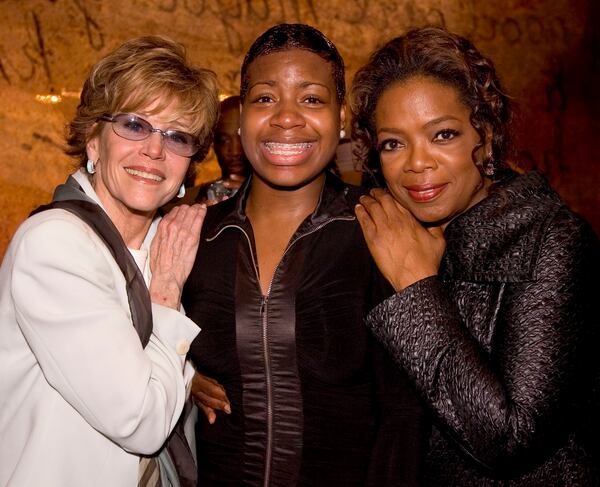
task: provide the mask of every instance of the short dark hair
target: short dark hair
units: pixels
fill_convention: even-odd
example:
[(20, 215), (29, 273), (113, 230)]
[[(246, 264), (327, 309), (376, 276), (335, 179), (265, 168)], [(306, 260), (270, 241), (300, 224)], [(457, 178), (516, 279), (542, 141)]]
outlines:
[(332, 75), (336, 88), (338, 102), (341, 107), (345, 98), (345, 73), (344, 62), (336, 47), (324, 34), (314, 27), (304, 24), (291, 24), (283, 23), (271, 27), (256, 39), (247, 52), (241, 67), (241, 76), (240, 95), (243, 102), (248, 90), (248, 68), (256, 58), (273, 53), (295, 49), (306, 50), (317, 54), (331, 65)]
[[(469, 40), (438, 27), (426, 27), (409, 31), (406, 35), (394, 38), (374, 53), (367, 64), (360, 69), (353, 80), (350, 103), (353, 114), (353, 136), (355, 140), (355, 156), (364, 168), (375, 171), (375, 178), (380, 180), (380, 161), (376, 152), (375, 111), (377, 103), (384, 90), (392, 84), (420, 76), (431, 78), (455, 88), (462, 103), (470, 109), (470, 122), (481, 138), (473, 153), (473, 161), (492, 179), (499, 177), (507, 166), (506, 161), (511, 145), (510, 129), (511, 109), (509, 98), (504, 92), (491, 60), (483, 56)], [(481, 162), (475, 160), (475, 152), (486, 143), (486, 136), (488, 129), (491, 136), (491, 154), (487, 154)]]

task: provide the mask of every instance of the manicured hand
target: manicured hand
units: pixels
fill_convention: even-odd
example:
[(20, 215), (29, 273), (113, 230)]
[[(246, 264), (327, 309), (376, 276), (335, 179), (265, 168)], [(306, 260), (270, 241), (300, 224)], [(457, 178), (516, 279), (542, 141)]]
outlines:
[(391, 284), (397, 292), (424, 278), (437, 274), (445, 248), (445, 242), (442, 229), (438, 227), (426, 228), (418, 221), (386, 191), (381, 189), (373, 189), (369, 196), (362, 196), (355, 210), (357, 218), (360, 224), (368, 246), (373, 257), (383, 275)]

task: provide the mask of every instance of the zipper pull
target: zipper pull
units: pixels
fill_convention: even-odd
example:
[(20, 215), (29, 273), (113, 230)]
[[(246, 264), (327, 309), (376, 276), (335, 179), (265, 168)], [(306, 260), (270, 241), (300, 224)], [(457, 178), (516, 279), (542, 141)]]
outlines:
[(261, 316), (264, 314), (268, 299), (268, 297), (266, 296), (261, 296), (260, 309), (260, 314)]

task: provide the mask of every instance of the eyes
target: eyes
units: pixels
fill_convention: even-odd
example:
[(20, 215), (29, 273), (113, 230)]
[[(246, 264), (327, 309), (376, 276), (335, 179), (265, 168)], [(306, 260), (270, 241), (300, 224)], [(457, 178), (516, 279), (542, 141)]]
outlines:
[[(306, 95), (300, 98), (300, 103), (308, 105), (315, 105), (324, 104), (325, 102), (322, 98), (316, 95)], [(253, 103), (264, 104), (271, 103), (275, 103), (277, 100), (274, 95), (266, 94), (256, 96), (253, 100)]]
[(127, 129), (127, 130), (133, 133), (140, 133), (140, 134), (144, 133), (147, 129), (147, 127), (139, 121), (139, 119), (131, 117), (126, 122), (121, 124)]
[[(392, 137), (383, 140), (378, 144), (377, 148), (379, 152), (391, 152), (399, 150), (405, 147), (405, 141), (400, 137), (396, 138)], [(450, 142), (461, 135), (459, 131), (447, 128), (436, 132), (431, 140), (432, 143), (437, 144), (445, 144)]]

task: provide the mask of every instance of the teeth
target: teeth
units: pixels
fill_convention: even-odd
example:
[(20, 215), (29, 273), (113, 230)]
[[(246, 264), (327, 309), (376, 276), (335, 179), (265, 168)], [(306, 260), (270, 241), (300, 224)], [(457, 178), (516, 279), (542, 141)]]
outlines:
[(312, 144), (307, 142), (303, 143), (288, 144), (284, 143), (278, 143), (268, 142), (264, 144), (269, 152), (275, 155), (294, 155), (301, 154), (305, 150), (310, 148)]
[(157, 175), (142, 171), (128, 168), (125, 168), (126, 172), (130, 173), (129, 174), (148, 179), (154, 180), (159, 182), (165, 179)]

